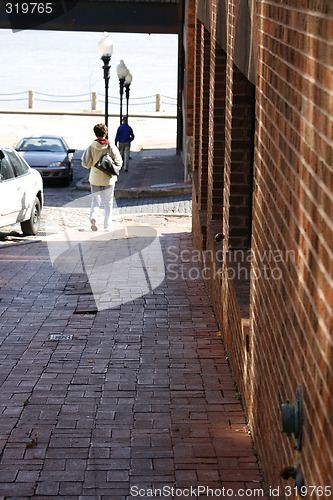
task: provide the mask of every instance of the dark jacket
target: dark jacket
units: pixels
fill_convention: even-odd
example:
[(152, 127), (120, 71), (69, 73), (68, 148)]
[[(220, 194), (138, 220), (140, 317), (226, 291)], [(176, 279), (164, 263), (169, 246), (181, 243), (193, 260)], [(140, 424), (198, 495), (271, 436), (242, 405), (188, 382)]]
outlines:
[(115, 144), (120, 143), (129, 143), (133, 141), (134, 139), (134, 134), (132, 129), (129, 125), (124, 123), (125, 124), (122, 124), (118, 127), (115, 139)]

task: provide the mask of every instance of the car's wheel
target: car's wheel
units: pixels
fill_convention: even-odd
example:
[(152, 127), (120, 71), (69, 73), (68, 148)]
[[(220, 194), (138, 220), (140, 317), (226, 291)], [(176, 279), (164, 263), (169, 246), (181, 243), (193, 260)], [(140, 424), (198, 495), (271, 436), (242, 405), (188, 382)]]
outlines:
[(69, 169), (67, 177), (63, 179), (63, 185), (66, 187), (70, 186), (70, 183), (72, 179), (71, 178), (71, 174)]
[(24, 235), (28, 236), (32, 235), (36, 235), (38, 231), (40, 226), (41, 212), (41, 205), (39, 199), (36, 197), (34, 201), (31, 213), (31, 217), (28, 221), (21, 222), (21, 228)]

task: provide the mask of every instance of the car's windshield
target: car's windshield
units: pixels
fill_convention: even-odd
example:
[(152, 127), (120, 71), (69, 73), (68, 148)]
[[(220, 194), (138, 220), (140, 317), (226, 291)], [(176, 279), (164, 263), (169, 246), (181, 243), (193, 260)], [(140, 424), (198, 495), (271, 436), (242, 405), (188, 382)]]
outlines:
[(1, 151), (0, 160), (0, 181), (2, 181), (12, 179), (15, 177), (14, 171), (12, 166), (8, 159), (8, 157), (7, 159)]
[(24, 151), (28, 152), (30, 151), (34, 151), (41, 152), (39, 151), (56, 152), (62, 152), (67, 151), (60, 139), (52, 138), (45, 138), (28, 138), (21, 141), (17, 147), (17, 151)]

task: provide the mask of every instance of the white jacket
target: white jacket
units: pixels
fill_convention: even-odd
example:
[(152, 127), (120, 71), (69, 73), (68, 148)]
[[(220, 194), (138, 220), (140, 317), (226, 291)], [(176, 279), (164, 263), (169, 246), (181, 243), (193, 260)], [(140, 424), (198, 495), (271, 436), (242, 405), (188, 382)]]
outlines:
[(122, 167), (122, 158), (120, 153), (118, 149), (115, 145), (109, 144), (101, 144), (95, 139), (90, 146), (86, 150), (83, 154), (81, 160), (84, 168), (90, 169), (89, 180), (90, 184), (97, 186), (107, 186), (115, 183), (117, 179), (117, 176), (113, 176), (111, 177), (94, 167), (94, 166), (103, 154), (108, 152), (115, 162), (118, 167)]

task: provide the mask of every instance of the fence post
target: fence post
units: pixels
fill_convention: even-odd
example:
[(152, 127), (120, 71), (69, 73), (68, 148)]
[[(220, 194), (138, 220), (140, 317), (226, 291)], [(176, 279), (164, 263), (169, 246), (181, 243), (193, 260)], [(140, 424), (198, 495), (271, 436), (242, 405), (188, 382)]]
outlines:
[(159, 112), (160, 110), (161, 99), (161, 95), (160, 94), (156, 94), (156, 112)]
[(97, 94), (94, 90), (91, 95), (91, 108), (93, 111), (97, 109)]
[(34, 100), (34, 94), (33, 90), (29, 90), (28, 93), (28, 105), (29, 109), (32, 109), (33, 108)]

